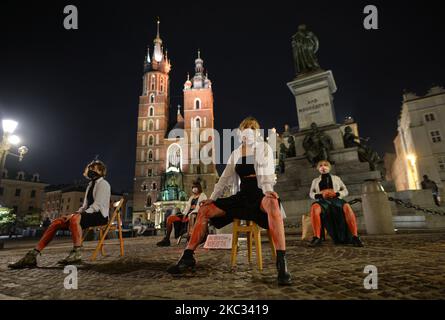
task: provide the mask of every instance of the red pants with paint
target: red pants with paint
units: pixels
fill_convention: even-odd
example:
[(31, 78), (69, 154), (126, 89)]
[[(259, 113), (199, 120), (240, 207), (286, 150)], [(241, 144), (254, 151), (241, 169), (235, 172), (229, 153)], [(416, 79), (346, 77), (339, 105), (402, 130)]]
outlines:
[[(273, 241), (277, 250), (285, 250), (285, 242), (284, 225), (278, 201), (269, 197), (264, 197), (261, 204), (261, 208), (264, 213), (268, 215), (268, 221), (270, 233)], [(207, 233), (209, 219), (216, 217), (223, 216), (227, 214), (213, 203), (200, 207), (190, 240), (186, 249), (195, 250), (201, 242)]]
[(169, 239), (173, 228), (173, 223), (176, 222), (188, 222), (189, 220), (188, 218), (181, 216), (172, 215), (167, 218), (167, 225), (166, 238)]
[[(311, 208), (311, 221), (313, 229), (314, 235), (315, 237), (320, 238), (321, 236), (321, 205), (314, 203)], [(353, 236), (358, 236), (356, 217), (350, 205), (346, 203), (343, 207), (344, 217), (345, 215), (345, 220), (349, 230)]]
[(40, 240), (35, 248), (41, 252), (51, 241), (55, 235), (58, 230), (70, 230), (74, 246), (81, 246), (82, 240), (82, 230), (80, 224), (81, 215), (78, 213), (74, 213), (71, 217), (67, 216), (68, 217), (62, 217), (54, 220), (44, 233)]

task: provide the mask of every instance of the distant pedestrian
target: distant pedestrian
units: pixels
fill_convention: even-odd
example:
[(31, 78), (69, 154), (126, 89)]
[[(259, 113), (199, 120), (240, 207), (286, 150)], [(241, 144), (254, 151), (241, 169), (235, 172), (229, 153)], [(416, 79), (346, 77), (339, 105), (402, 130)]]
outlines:
[(429, 179), (428, 175), (424, 175), (423, 177), (423, 181), (421, 183), (422, 189), (428, 189), (432, 190), (432, 193), (434, 201), (437, 206), (440, 206), (440, 202), (439, 191), (437, 184), (432, 180)]

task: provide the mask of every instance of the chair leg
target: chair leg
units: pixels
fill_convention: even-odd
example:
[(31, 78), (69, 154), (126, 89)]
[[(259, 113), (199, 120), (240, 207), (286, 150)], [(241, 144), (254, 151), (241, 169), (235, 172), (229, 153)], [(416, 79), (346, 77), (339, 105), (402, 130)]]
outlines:
[[(107, 255), (105, 253), (104, 247), (104, 243), (102, 243), (101, 248), (101, 255), (103, 256)], [(99, 235), (101, 239), (103, 236), (103, 230), (101, 227), (99, 230)]]
[(268, 237), (272, 253), (271, 251), (271, 253), (274, 263), (276, 260), (276, 250), (275, 245), (272, 238), (271, 234), (269, 230), (267, 230)]
[(231, 266), (235, 268), (237, 255), (238, 245), (238, 232), (236, 228), (236, 226), (234, 226), (234, 228), (232, 238), (232, 242), (231, 261)]
[(247, 237), (247, 241), (248, 257), (248, 261), (250, 265), (252, 258), (252, 241), (254, 237), (254, 233), (250, 231), (249, 231), (246, 233)]
[(121, 219), (120, 212), (117, 214), (118, 226), (118, 231), (120, 246), (120, 255), (123, 256), (124, 256), (124, 242), (123, 238), (122, 233)]
[(104, 243), (105, 238), (108, 233), (110, 229), (112, 224), (116, 217), (116, 213), (114, 213), (105, 230), (103, 233), (100, 238), (99, 243), (93, 253), (91, 259), (91, 261), (95, 261), (96, 258), (99, 251), (102, 247)]
[(257, 262), (259, 270), (262, 271), (263, 269), (262, 255), (261, 238), (261, 234), (259, 228), (255, 224), (254, 229), (255, 241), (257, 257)]

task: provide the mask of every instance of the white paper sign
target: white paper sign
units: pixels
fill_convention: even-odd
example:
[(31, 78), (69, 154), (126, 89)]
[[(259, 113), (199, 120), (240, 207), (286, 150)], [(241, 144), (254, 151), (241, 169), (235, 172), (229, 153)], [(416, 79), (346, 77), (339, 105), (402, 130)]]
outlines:
[(205, 249), (231, 249), (232, 247), (232, 234), (209, 234), (205, 243), (204, 246)]

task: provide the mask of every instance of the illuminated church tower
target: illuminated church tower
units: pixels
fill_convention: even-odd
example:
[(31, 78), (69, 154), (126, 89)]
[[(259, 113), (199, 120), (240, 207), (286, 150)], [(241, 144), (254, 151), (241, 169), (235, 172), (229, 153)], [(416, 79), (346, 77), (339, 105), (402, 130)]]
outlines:
[(143, 83), (142, 94), (139, 99), (139, 104), (137, 138), (137, 146), (134, 185), (134, 211), (142, 212), (148, 207), (157, 199), (159, 187), (161, 183), (161, 176), (164, 169), (166, 150), (164, 139), (168, 129), (169, 119), (169, 97), (170, 93), (169, 78), (169, 73), (171, 69), (171, 65), (166, 52), (164, 50), (160, 36), (159, 29), (160, 22), (158, 20), (157, 25), (157, 35), (154, 41), (153, 53), (150, 58), (150, 51), (148, 47), (144, 68)]
[(200, 152), (203, 148), (212, 146), (211, 150), (214, 150), (214, 141), (212, 137), (212, 131), (214, 127), (213, 97), (212, 84), (207, 73), (204, 72), (204, 62), (201, 57), (200, 51), (198, 49), (198, 56), (195, 62), (195, 74), (192, 79), (188, 78), (184, 85), (184, 127), (188, 138), (189, 164), (185, 169), (188, 175), (196, 176), (201, 182), (208, 197), (210, 196), (217, 177), (217, 173), (214, 160), (215, 152), (205, 152), (214, 159), (210, 164), (203, 161), (200, 157)]

